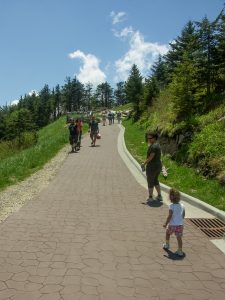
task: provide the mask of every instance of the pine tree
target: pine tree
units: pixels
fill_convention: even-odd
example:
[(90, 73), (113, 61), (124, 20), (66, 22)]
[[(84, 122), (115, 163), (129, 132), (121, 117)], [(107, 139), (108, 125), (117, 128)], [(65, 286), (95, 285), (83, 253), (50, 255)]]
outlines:
[(6, 114), (5, 114), (3, 109), (0, 106), (0, 141), (6, 137)]
[(224, 10), (222, 10), (220, 14), (216, 20), (215, 19), (216, 32), (215, 36), (216, 40), (216, 53), (215, 62), (217, 66), (218, 71), (215, 80), (215, 89), (217, 93), (223, 93), (225, 90), (225, 17)]
[(167, 80), (171, 81), (173, 74), (174, 71), (178, 65), (178, 64), (182, 62), (183, 58), (184, 52), (188, 55), (190, 59), (194, 60), (196, 52), (199, 48), (198, 36), (197, 35), (196, 28), (195, 24), (191, 21), (189, 21), (183, 29), (181, 33), (181, 36), (178, 36), (170, 45), (171, 48), (165, 57), (168, 72), (168, 76)]
[(164, 58), (160, 55), (159, 55), (158, 59), (153, 65), (151, 69), (152, 73), (151, 77), (154, 77), (154, 81), (157, 81), (157, 85), (160, 90), (164, 89), (168, 84), (169, 82), (169, 76), (168, 67), (166, 62)]
[(194, 62), (190, 59), (189, 54), (184, 52), (183, 56), (182, 61), (177, 67), (173, 76), (172, 81), (170, 85), (170, 90), (173, 96), (174, 109), (177, 114), (177, 120), (179, 121), (188, 119), (194, 114), (201, 111), (202, 101), (202, 94), (199, 88), (198, 79), (198, 74)]
[(114, 92), (114, 94), (116, 105), (122, 105), (126, 104), (126, 99), (125, 88), (125, 84), (124, 82), (120, 82), (116, 84), (116, 88)]
[(204, 100), (204, 109), (206, 110), (210, 104), (207, 102), (211, 99), (209, 97), (213, 91), (215, 87), (215, 80), (217, 71), (216, 60), (215, 61), (216, 55), (216, 46), (215, 25), (212, 21), (212, 24), (206, 17), (200, 22), (196, 22), (198, 29), (198, 33), (199, 47), (196, 59), (197, 63), (198, 73), (198, 78), (199, 82), (202, 86), (206, 90)]
[(6, 127), (7, 139), (9, 140), (13, 139), (18, 138), (19, 144), (19, 146), (21, 146), (23, 142), (22, 137), (23, 139), (23, 133), (26, 131), (35, 131), (36, 127), (32, 119), (32, 118), (31, 114), (29, 110), (24, 108), (15, 111), (8, 115), (8, 117), (6, 120)]
[(113, 90), (109, 84), (110, 83), (105, 82), (98, 85), (96, 89), (96, 98), (99, 104), (97, 105), (104, 108), (111, 108), (113, 103)]
[(156, 78), (155, 76), (151, 76), (145, 80), (144, 88), (143, 101), (143, 107), (142, 111), (145, 107), (148, 107), (152, 105), (154, 100), (155, 99), (159, 96), (160, 90), (159, 82)]
[(37, 123), (39, 127), (41, 127), (45, 126), (50, 122), (51, 110), (51, 95), (50, 90), (48, 85), (46, 84), (40, 92), (39, 97), (39, 102), (37, 106), (37, 113), (36, 111), (37, 117)]
[(143, 88), (142, 77), (136, 65), (134, 64), (132, 67), (130, 74), (126, 83), (125, 86), (126, 99), (129, 104), (129, 102), (133, 103), (134, 112), (135, 112), (134, 118), (135, 120), (139, 118), (140, 114), (140, 102), (143, 96)]
[(85, 110), (90, 111), (92, 106), (92, 100), (91, 102), (92, 98), (92, 93), (93, 87), (91, 83), (90, 83), (86, 84), (86, 85), (84, 89), (83, 101), (82, 106), (83, 104), (83, 110)]

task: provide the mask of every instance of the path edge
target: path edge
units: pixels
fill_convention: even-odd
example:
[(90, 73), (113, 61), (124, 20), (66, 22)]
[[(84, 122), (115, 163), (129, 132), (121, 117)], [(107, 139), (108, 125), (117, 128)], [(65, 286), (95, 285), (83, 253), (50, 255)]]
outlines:
[[(180, 192), (182, 200), (192, 205), (205, 211), (222, 220), (225, 221), (225, 212), (222, 211), (206, 203), (201, 200), (182, 192)], [(120, 135), (122, 147), (122, 149), (125, 154), (130, 161), (136, 168), (139, 173), (147, 180), (144, 172), (142, 172), (141, 167), (140, 165), (127, 149), (124, 137), (125, 129), (126, 128), (122, 125), (118, 125), (122, 134)], [(163, 191), (168, 192), (170, 192), (169, 191), (171, 187), (166, 185), (160, 182), (160, 186)]]

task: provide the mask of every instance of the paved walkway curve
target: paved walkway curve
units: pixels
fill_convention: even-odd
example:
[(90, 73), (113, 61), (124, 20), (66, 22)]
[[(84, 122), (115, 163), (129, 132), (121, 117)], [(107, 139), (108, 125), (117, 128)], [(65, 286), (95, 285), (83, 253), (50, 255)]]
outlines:
[[(118, 125), (101, 127), (102, 138), (100, 147), (91, 148), (89, 139), (85, 137), (80, 154), (70, 154), (57, 175), (47, 188), (43, 191), (39, 195), (0, 225), (0, 300), (47, 300), (98, 299), (102, 300), (167, 299), (224, 299), (225, 293), (225, 256), (207, 239), (190, 225), (186, 224), (184, 242), (185, 259), (176, 260), (172, 255), (171, 257), (161, 248), (165, 231), (162, 225), (166, 217), (168, 208), (164, 205), (160, 207), (150, 207), (142, 204), (146, 198), (146, 190), (135, 181), (118, 154), (116, 144), (119, 130)], [(176, 251), (176, 244), (173, 237), (172, 249)]]

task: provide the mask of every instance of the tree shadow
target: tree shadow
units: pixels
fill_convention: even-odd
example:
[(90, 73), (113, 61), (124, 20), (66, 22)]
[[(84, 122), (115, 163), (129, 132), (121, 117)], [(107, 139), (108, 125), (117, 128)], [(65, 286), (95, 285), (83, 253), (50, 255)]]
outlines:
[(173, 252), (168, 249), (164, 249), (165, 253), (166, 251), (167, 253), (168, 254), (163, 256), (165, 257), (172, 260), (183, 260), (186, 256), (185, 252), (183, 256), (179, 256)]

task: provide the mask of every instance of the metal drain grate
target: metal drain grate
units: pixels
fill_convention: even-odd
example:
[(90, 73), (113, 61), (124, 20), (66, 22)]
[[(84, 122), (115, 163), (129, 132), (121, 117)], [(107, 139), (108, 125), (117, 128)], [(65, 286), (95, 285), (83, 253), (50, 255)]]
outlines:
[(206, 235), (211, 238), (222, 238), (225, 232), (225, 222), (222, 221), (216, 218), (211, 219), (205, 218), (191, 218), (187, 219), (190, 223), (194, 225), (198, 228)]

